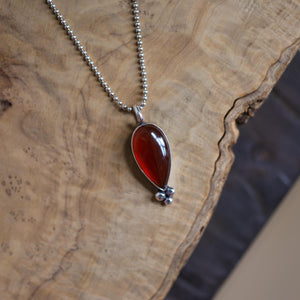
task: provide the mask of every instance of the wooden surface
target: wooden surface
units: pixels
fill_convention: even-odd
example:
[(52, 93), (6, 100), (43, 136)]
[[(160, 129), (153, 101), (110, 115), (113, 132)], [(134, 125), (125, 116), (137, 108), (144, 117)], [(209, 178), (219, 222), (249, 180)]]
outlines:
[[(141, 176), (131, 157), (129, 142), (135, 122), (132, 116), (119, 113), (109, 101), (43, 1), (36, 1), (26, 7), (26, 2), (1, 0), (1, 22), (0, 137), (1, 141), (0, 156), (0, 223), (0, 294), (7, 299), (162, 299), (199, 239), (212, 213), (233, 159), (230, 148), (239, 136), (234, 121), (250, 107), (260, 105), (278, 79), (299, 46), (299, 1), (142, 1), (140, 6), (149, 85), (149, 104), (144, 112), (144, 118), (163, 127), (170, 141), (173, 161), (170, 185), (176, 187), (175, 204), (166, 208), (152, 201), (153, 189)], [(139, 92), (134, 38), (128, 1), (58, 1), (57, 5), (115, 92), (128, 102), (134, 105)]]

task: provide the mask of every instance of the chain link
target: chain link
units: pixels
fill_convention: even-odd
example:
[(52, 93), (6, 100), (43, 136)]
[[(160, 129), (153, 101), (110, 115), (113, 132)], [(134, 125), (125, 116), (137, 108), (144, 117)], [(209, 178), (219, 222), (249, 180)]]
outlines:
[[(62, 15), (56, 7), (52, 0), (46, 0), (46, 2), (50, 10), (51, 10), (70, 38), (88, 66), (95, 76), (100, 83), (102, 87), (114, 103), (121, 109), (126, 112), (133, 112), (133, 107), (127, 105), (117, 97), (108, 84), (104, 79), (101, 73), (95, 65), (77, 37), (73, 32)], [(142, 102), (138, 106), (141, 111), (145, 105), (146, 107), (147, 99), (148, 89), (145, 64), (144, 57), (143, 49), (142, 45), (143, 45), (142, 39), (138, 5), (137, 0), (132, 0), (132, 11), (136, 37), (137, 50), (142, 92)]]

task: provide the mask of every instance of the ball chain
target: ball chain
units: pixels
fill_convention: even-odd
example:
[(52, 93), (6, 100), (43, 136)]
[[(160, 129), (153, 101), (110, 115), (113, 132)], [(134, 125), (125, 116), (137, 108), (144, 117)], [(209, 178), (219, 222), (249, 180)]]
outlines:
[[(95, 65), (77, 37), (73, 32), (62, 15), (56, 7), (52, 0), (46, 0), (47, 5), (56, 17), (59, 22), (63, 27), (67, 34), (73, 42), (75, 46), (80, 53), (84, 60), (98, 80), (105, 91), (114, 103), (121, 109), (126, 112), (133, 112), (133, 107), (125, 104), (119, 99), (111, 89), (107, 82), (104, 80), (103, 76)], [(147, 95), (148, 93), (147, 77), (143, 49), (142, 44), (143, 46), (141, 31), (139, 13), (138, 5), (137, 0), (132, 0), (132, 8), (133, 18), (136, 36), (136, 40), (138, 57), (139, 68), (141, 81), (142, 95), (142, 102), (138, 106), (141, 111), (146, 105), (148, 97)]]

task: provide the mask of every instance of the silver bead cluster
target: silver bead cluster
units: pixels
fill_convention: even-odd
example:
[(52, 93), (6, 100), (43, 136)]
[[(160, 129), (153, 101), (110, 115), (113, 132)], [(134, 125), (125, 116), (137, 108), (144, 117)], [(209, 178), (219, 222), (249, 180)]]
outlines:
[(165, 190), (163, 191), (157, 192), (155, 195), (156, 200), (162, 202), (167, 205), (169, 205), (173, 203), (173, 196), (175, 192), (175, 189), (171, 187), (167, 186)]
[[(104, 79), (102, 75), (93, 62), (82, 45), (65, 20), (62, 15), (56, 7), (52, 0), (45, 0), (50, 9), (56, 17), (59, 22), (63, 27), (67, 34), (73, 42), (75, 46), (80, 53), (86, 63), (105, 91), (114, 103), (121, 109), (126, 112), (133, 112), (133, 107), (125, 104), (117, 97), (108, 84)], [(146, 106), (148, 91), (146, 67), (145, 66), (144, 56), (142, 44), (143, 46), (140, 23), (139, 12), (137, 0), (132, 0), (132, 10), (136, 37), (138, 60), (140, 72), (142, 93), (142, 102), (138, 105), (141, 110)]]

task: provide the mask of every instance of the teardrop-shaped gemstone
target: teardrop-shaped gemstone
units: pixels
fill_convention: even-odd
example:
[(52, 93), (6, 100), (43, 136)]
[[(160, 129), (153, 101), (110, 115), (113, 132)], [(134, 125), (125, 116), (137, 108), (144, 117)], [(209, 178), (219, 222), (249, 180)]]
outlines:
[(136, 128), (132, 136), (131, 145), (133, 154), (137, 163), (142, 171), (148, 178), (151, 182), (160, 188), (164, 190), (167, 185), (169, 177), (171, 165), (171, 154), (169, 144), (166, 136), (162, 130), (157, 126), (153, 124), (149, 124), (145, 123)]

